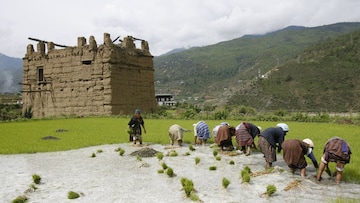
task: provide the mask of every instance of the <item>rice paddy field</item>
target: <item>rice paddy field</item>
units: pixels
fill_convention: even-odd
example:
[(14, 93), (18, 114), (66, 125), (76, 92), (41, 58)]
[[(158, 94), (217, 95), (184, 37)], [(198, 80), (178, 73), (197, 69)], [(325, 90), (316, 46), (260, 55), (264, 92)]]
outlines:
[[(124, 143), (129, 142), (129, 136), (126, 131), (129, 118), (105, 117), (97, 118), (76, 118), (44, 120), (32, 120), (13, 122), (6, 122), (0, 123), (0, 154), (12, 154), (35, 153), (57, 151), (63, 151), (106, 144)], [(358, 149), (360, 148), (360, 126), (347, 124), (319, 123), (286, 122), (289, 126), (290, 130), (285, 139), (302, 139), (309, 138), (313, 140), (315, 146), (314, 151), (316, 157), (319, 163), (325, 142), (333, 136), (337, 136), (343, 138), (350, 144), (352, 151), (351, 161), (345, 167), (343, 180), (347, 182), (360, 183), (360, 173), (358, 169), (360, 165), (360, 153)], [(156, 143), (166, 145), (170, 143), (168, 133), (169, 127), (173, 124), (177, 124), (192, 131), (184, 133), (184, 142), (189, 144), (193, 142), (193, 128), (192, 124), (197, 122), (197, 120), (182, 120), (168, 119), (164, 120), (156, 119), (144, 119), (147, 133), (142, 135), (144, 143)], [(256, 122), (248, 121), (264, 129), (275, 126), (277, 122)], [(205, 120), (211, 130), (216, 125), (225, 121), (216, 120)], [(230, 124), (235, 126), (243, 121), (226, 120)], [(334, 164), (332, 163), (329, 168), (334, 172)], [(235, 139), (232, 144), (236, 144)], [(311, 160), (307, 162), (311, 165)], [(212, 138), (209, 143), (213, 142)], [(255, 140), (256, 145), (258, 140)]]

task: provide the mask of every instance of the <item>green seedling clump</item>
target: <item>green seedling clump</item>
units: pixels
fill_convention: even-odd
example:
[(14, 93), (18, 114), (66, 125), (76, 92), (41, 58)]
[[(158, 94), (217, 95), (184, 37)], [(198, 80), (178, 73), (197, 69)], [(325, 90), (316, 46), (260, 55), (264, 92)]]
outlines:
[(181, 177), (181, 182), (183, 189), (184, 190), (187, 197), (191, 197), (190, 196), (194, 190), (194, 185), (192, 180), (188, 179), (183, 177), (182, 179)]
[(157, 157), (160, 162), (163, 158), (164, 156), (164, 154), (160, 152), (156, 154)]
[(13, 200), (12, 199), (12, 203), (25, 203), (28, 199), (26, 196), (22, 195), (20, 196), (19, 196)]
[(213, 154), (215, 158), (218, 154), (218, 151), (216, 149), (212, 151), (214, 152), (213, 153)]
[(32, 177), (34, 183), (36, 184), (40, 184), (41, 178), (38, 174), (33, 174)]
[(164, 163), (162, 163), (162, 167), (165, 171), (168, 167), (167, 165), (164, 161)]
[(170, 167), (168, 167), (166, 171), (166, 174), (170, 177), (174, 177), (175, 175), (172, 168)]
[(200, 158), (198, 157), (195, 158), (195, 163), (196, 165), (199, 164), (200, 160)]
[(266, 194), (269, 196), (273, 195), (276, 191), (277, 190), (275, 185), (271, 184), (273, 185), (268, 185), (266, 189)]
[(81, 196), (77, 193), (72, 191), (69, 191), (68, 194), (68, 199), (75, 199), (80, 197)]
[(222, 181), (222, 186), (226, 189), (231, 182), (229, 180), (225, 178), (223, 178)]

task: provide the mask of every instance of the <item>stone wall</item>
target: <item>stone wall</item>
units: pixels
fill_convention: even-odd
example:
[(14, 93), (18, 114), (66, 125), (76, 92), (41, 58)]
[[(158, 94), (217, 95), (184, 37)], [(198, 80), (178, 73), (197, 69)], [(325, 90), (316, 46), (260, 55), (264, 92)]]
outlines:
[(23, 80), (23, 112), (31, 106), (33, 113), (33, 117), (69, 116), (109, 115), (128, 114), (132, 114), (136, 108), (140, 108), (144, 112), (151, 112), (155, 110), (157, 106), (155, 99), (154, 80), (153, 57), (149, 51), (147, 41), (141, 40), (141, 49), (137, 49), (134, 43), (134, 38), (130, 36), (124, 38), (120, 44), (114, 44), (110, 38), (110, 34), (104, 33), (104, 43), (98, 46), (93, 36), (89, 37), (89, 45), (84, 37), (79, 37), (77, 46), (55, 49), (54, 43), (50, 42), (39, 41), (37, 45), (37, 51), (34, 51), (33, 45), (28, 45), (26, 54), (23, 60), (24, 69)]

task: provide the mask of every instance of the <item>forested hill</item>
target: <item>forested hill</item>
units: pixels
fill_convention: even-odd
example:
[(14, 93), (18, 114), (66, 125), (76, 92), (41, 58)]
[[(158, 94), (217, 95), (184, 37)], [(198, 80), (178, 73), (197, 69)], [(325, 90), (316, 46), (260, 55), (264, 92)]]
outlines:
[[(204, 47), (196, 47), (183, 51), (154, 58), (155, 76), (155, 83), (156, 93), (174, 93), (176, 100), (184, 100), (190, 103), (218, 105), (224, 104), (239, 90), (255, 78), (284, 63), (288, 60), (297, 56), (310, 47), (318, 43), (324, 43), (343, 35), (360, 29), (360, 23), (339, 23), (335, 24), (309, 28), (298, 26), (291, 26), (278, 31), (262, 35), (247, 35), (240, 38)], [(238, 103), (239, 99), (231, 98), (231, 103)], [(261, 108), (271, 108), (269, 105)], [(197, 98), (196, 102), (193, 98)]]
[(257, 109), (274, 110), (285, 109), (287, 110), (321, 112), (358, 112), (360, 109), (360, 82), (359, 78), (360, 72), (360, 31), (356, 31), (333, 39), (328, 39), (307, 49), (297, 56), (272, 70), (267, 77), (257, 79), (238, 92), (229, 100), (229, 104), (239, 104), (247, 106), (252, 106)]

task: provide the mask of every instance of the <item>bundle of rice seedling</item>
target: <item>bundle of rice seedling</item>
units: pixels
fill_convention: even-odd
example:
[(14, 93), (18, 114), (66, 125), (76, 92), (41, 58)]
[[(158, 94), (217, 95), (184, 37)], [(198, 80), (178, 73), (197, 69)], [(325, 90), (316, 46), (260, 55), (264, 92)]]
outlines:
[(272, 171), (268, 169), (261, 171), (253, 172), (249, 175), (252, 177), (255, 177), (268, 174), (272, 173)]
[(301, 186), (301, 180), (297, 179), (298, 180), (295, 180), (288, 184), (284, 189), (284, 191), (287, 191), (299, 186)]

